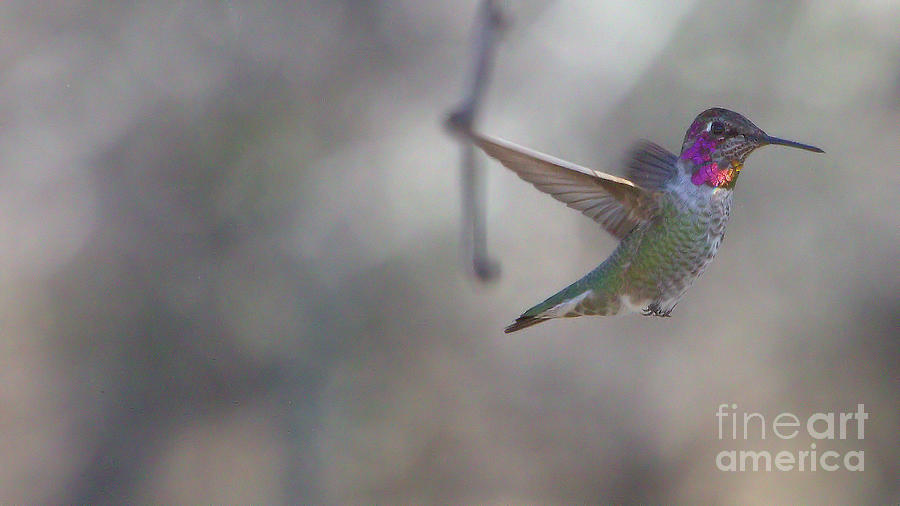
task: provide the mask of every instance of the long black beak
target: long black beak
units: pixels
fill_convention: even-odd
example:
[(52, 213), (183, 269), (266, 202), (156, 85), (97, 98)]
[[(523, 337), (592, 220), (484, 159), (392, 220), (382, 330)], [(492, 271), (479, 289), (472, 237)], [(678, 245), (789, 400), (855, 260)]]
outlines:
[(779, 145), (801, 149), (818, 153), (824, 153), (824, 151), (817, 147), (793, 141), (770, 136), (764, 134), (758, 139), (764, 144)]

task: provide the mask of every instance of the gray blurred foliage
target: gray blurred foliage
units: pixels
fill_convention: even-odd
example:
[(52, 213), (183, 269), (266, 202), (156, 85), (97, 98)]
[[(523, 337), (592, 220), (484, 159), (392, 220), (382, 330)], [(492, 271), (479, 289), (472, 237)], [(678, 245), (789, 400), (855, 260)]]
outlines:
[[(668, 320), (633, 317), (554, 322), (510, 337), (501, 330), (521, 310), (591, 269), (615, 244), (592, 223), (491, 164), (489, 170), (489, 242), (503, 262), (504, 278), (486, 287), (470, 281), (459, 255), (457, 148), (438, 126), (442, 113), (459, 97), (475, 2), (314, 0), (302, 2), (3, 2), (0, 89), (0, 383), (0, 501), (7, 503), (597, 503), (897, 503), (898, 493), (898, 334), (900, 311), (897, 160), (900, 156), (900, 11), (896, 2), (505, 2), (513, 23), (502, 41), (481, 129), (566, 158), (612, 170), (632, 139), (647, 136), (674, 150), (695, 113), (716, 104), (742, 112), (770, 133), (823, 146), (826, 156), (771, 148), (751, 156), (737, 189), (735, 214), (720, 256)], [(864, 440), (831, 441), (835, 448), (866, 450), (866, 471), (721, 473), (713, 461), (724, 448), (807, 449), (809, 440), (718, 441), (715, 406), (731, 403), (768, 415), (852, 409), (864, 402), (871, 416)]]

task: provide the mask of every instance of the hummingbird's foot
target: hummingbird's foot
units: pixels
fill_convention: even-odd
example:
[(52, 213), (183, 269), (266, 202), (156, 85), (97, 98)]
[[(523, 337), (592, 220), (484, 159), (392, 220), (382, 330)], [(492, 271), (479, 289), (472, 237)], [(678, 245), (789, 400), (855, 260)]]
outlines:
[(644, 309), (642, 313), (643, 316), (651, 316), (666, 317), (670, 317), (671, 313), (674, 308), (674, 306), (665, 311), (664, 312), (657, 302), (654, 302)]

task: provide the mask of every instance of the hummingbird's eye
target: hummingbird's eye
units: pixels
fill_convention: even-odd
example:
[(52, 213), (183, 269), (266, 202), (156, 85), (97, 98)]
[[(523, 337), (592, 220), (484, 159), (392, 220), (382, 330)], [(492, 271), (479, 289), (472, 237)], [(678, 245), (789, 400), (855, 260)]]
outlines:
[(711, 134), (718, 136), (724, 134), (726, 130), (726, 126), (721, 122), (717, 121), (713, 121), (710, 125), (709, 130)]

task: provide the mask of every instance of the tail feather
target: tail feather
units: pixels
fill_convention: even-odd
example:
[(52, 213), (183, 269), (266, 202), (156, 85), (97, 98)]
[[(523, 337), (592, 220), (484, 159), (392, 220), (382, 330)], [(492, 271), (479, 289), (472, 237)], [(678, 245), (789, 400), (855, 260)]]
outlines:
[(590, 315), (613, 315), (622, 311), (622, 276), (619, 275), (624, 267), (621, 258), (621, 245), (608, 259), (582, 278), (526, 311), (504, 330), (508, 333), (518, 331), (555, 318), (567, 318)]
[(583, 285), (576, 284), (563, 290), (539, 304), (531, 308), (524, 313), (505, 329), (506, 333), (518, 331), (555, 318), (567, 318), (591, 315), (610, 315), (619, 313), (622, 309), (622, 300), (616, 292), (604, 291), (600, 292), (590, 289), (577, 293)]
[(554, 318), (581, 316), (579, 315), (584, 314), (580, 311), (582, 303), (585, 299), (592, 295), (592, 290), (587, 290), (573, 297), (571, 294), (573, 291), (571, 286), (528, 310), (520, 316), (510, 325), (505, 329), (505, 333), (511, 333), (543, 322)]
[(549, 320), (551, 318), (546, 318), (530, 316), (525, 316), (523, 315), (518, 318), (511, 324), (504, 329), (504, 333), (510, 333), (518, 331)]

